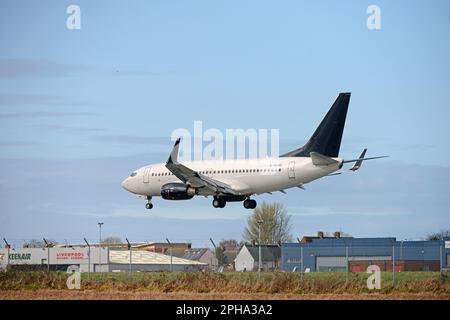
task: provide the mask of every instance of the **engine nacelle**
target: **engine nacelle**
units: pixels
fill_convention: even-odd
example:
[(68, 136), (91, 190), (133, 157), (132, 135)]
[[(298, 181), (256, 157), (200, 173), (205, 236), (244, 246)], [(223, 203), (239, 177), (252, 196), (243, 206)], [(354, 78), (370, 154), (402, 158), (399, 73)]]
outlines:
[(196, 189), (188, 186), (182, 183), (170, 183), (163, 185), (161, 188), (161, 196), (163, 199), (170, 200), (187, 200), (193, 198), (193, 196), (197, 193)]

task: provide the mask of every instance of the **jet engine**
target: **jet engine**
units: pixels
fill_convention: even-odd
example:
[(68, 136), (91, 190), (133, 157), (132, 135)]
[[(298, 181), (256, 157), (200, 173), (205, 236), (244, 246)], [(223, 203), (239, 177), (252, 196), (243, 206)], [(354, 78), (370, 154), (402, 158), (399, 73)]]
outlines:
[(196, 189), (182, 183), (167, 183), (161, 187), (161, 196), (163, 199), (170, 200), (185, 200), (190, 199), (197, 193)]

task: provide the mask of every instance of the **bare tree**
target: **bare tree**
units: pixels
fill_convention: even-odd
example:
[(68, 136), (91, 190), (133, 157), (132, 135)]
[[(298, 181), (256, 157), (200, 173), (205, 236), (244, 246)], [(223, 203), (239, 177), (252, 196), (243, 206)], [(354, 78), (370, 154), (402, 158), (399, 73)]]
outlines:
[[(32, 239), (23, 243), (23, 248), (42, 248), (46, 247), (45, 241), (36, 239)], [(52, 239), (46, 239), (49, 245), (49, 247), (53, 247), (59, 243), (56, 240)]]
[(450, 237), (450, 230), (442, 230), (440, 231), (435, 233), (431, 233), (427, 235), (426, 240), (443, 240), (445, 236), (446, 237)]
[(121, 244), (123, 243), (120, 237), (110, 236), (112, 237), (108, 237), (102, 240), (102, 244), (111, 245), (117, 244)]
[(229, 251), (238, 250), (240, 247), (240, 245), (238, 241), (234, 239), (228, 239), (220, 241), (219, 246), (225, 251)]
[(268, 204), (264, 202), (255, 209), (252, 215), (248, 218), (247, 225), (244, 231), (243, 237), (245, 241), (253, 242), (257, 242), (259, 237), (258, 225), (258, 221), (262, 220), (261, 229), (261, 244), (275, 244), (292, 241), (292, 237), (291, 233), (292, 225), (290, 221), (291, 218), (282, 204), (278, 203)]

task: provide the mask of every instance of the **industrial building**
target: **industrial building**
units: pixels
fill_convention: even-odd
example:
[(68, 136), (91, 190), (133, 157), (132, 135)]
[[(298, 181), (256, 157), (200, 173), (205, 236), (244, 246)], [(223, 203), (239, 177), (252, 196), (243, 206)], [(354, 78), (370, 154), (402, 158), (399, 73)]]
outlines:
[[(254, 246), (244, 245), (239, 252), (236, 257), (234, 261), (235, 269), (237, 271), (257, 271), (259, 264), (259, 246)], [(261, 245), (261, 270), (266, 271), (273, 271), (279, 269), (279, 266), (281, 258), (281, 247), (274, 245)]]
[(108, 268), (110, 272), (129, 271), (138, 271), (142, 272), (149, 271), (200, 271), (208, 269), (208, 265), (209, 264), (176, 257), (154, 252), (144, 251), (119, 251), (110, 251)]
[(160, 253), (146, 251), (112, 250), (106, 247), (73, 247), (29, 248), (6, 248), (0, 249), (0, 269), (11, 268), (25, 270), (45, 269), (65, 271), (70, 266), (74, 265), (79, 267), (81, 272), (104, 272), (135, 271), (200, 271), (208, 268), (208, 264), (200, 262), (174, 257)]
[(0, 269), (11, 268), (25, 270), (37, 269), (66, 270), (69, 266), (74, 265), (79, 266), (81, 272), (89, 272), (108, 271), (108, 265), (109, 249), (98, 247), (88, 248), (55, 248), (6, 248), (0, 249)]
[(281, 252), (282, 270), (287, 271), (302, 271), (306, 272), (323, 271), (337, 271), (366, 272), (368, 265), (378, 265), (382, 271), (406, 271), (438, 271), (450, 267), (450, 237), (440, 241), (398, 241), (394, 238), (363, 238), (341, 237), (339, 233), (332, 237), (324, 237), (322, 232), (315, 237), (305, 237), (297, 243), (283, 243)]

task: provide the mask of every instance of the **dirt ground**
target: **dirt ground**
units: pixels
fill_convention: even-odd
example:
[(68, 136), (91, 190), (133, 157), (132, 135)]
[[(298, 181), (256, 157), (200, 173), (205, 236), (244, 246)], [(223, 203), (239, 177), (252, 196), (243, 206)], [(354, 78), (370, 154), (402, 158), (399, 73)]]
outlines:
[(428, 299), (439, 300), (450, 300), (450, 295), (446, 294), (419, 294), (407, 293), (385, 294), (372, 293), (370, 294), (309, 294), (305, 295), (285, 294), (255, 294), (233, 293), (202, 293), (180, 292), (167, 293), (143, 291), (127, 291), (107, 290), (103, 291), (93, 290), (53, 290), (10, 290), (0, 291), (0, 300), (102, 300), (168, 300), (172, 299), (213, 300), (231, 299), (244, 300), (274, 300), (278, 299), (301, 300), (377, 300), (411, 300), (409, 299), (418, 300)]

